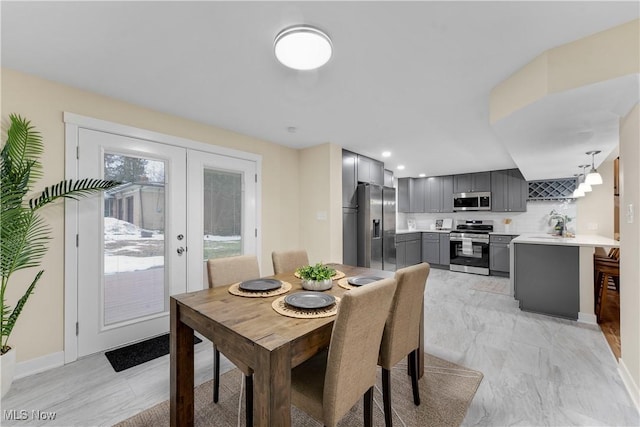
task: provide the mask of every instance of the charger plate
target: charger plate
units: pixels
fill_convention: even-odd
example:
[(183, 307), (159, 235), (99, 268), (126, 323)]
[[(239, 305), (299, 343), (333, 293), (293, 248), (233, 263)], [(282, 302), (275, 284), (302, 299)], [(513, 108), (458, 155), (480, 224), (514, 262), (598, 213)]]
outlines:
[(302, 309), (293, 307), (285, 303), (286, 296), (281, 296), (272, 302), (272, 308), (278, 313), (284, 316), (295, 318), (304, 319), (320, 318), (333, 316), (337, 314), (340, 301), (340, 297), (335, 297), (335, 304), (328, 307), (315, 309)]
[(232, 285), (228, 288), (228, 292), (234, 295), (244, 297), (261, 297), (265, 298), (285, 294), (293, 288), (290, 282), (280, 281), (282, 286), (277, 289), (269, 291), (246, 291), (240, 288), (241, 281)]

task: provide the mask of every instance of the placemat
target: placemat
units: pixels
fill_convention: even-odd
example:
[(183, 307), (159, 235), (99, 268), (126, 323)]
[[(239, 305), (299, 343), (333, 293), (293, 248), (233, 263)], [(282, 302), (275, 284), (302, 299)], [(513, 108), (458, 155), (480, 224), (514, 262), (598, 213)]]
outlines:
[[(338, 280), (346, 276), (345, 273), (339, 270), (336, 270), (336, 273), (330, 278), (333, 280)], [(299, 279), (301, 278), (298, 272), (296, 271), (294, 274), (295, 277)]]
[(339, 280), (338, 281), (338, 285), (343, 288), (349, 290), (357, 288), (357, 286), (354, 286), (348, 283), (348, 279), (350, 279), (346, 277)]
[(274, 290), (268, 291), (246, 291), (239, 288), (240, 282), (236, 283), (232, 285), (228, 288), (229, 293), (237, 296), (246, 297), (270, 297), (280, 295), (285, 293), (291, 290), (292, 286), (290, 282), (281, 281), (282, 285), (280, 288)]
[(272, 302), (272, 308), (278, 313), (285, 316), (290, 317), (304, 319), (318, 318), (329, 317), (337, 314), (340, 298), (335, 296), (336, 302), (333, 306), (317, 309), (299, 309), (288, 305), (284, 302), (285, 296), (283, 296)]

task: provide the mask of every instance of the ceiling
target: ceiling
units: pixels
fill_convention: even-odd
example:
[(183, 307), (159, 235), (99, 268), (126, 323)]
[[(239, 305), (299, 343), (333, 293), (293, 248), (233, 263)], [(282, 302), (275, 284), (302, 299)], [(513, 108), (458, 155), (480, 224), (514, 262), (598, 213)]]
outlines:
[[(560, 126), (542, 109), (504, 129), (494, 129), (489, 123), (489, 96), (491, 89), (544, 51), (640, 17), (638, 2), (536, 2), (204, 2), (17, 2), (1, 1), (1, 61), (7, 67), (167, 113), (296, 148), (329, 142), (380, 160), (398, 176), (437, 175), (509, 168), (524, 165), (527, 179), (571, 176), (588, 157), (568, 158), (554, 132)], [(334, 45), (334, 57), (320, 70), (301, 72), (284, 68), (273, 56), (273, 39), (281, 29), (299, 23), (314, 25), (329, 33)], [(549, 158), (561, 158), (564, 165), (550, 167), (542, 158), (527, 162), (531, 152), (540, 152), (535, 144), (543, 144)], [(607, 128), (619, 112), (596, 111), (593, 116)], [(509, 139), (518, 128), (536, 133), (510, 145)], [(561, 125), (563, 132), (582, 132), (585, 125), (568, 122)], [(381, 159), (381, 151), (392, 151), (391, 158)], [(570, 100), (562, 99), (559, 106), (571, 106)], [(585, 151), (598, 142), (591, 137)], [(612, 132), (602, 132), (610, 142)]]

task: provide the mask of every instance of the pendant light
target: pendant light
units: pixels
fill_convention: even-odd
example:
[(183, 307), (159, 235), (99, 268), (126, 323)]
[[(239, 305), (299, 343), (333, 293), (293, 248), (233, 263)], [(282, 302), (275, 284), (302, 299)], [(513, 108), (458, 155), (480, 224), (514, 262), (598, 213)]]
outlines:
[[(585, 195), (584, 191), (582, 191), (579, 187), (579, 185), (576, 185), (576, 188), (575, 188), (573, 193), (572, 196), (574, 198), (584, 197)], [(576, 182), (579, 183), (580, 181), (580, 177), (583, 175), (581, 174), (574, 174), (574, 175), (576, 178)]]
[(328, 62), (332, 55), (332, 43), (328, 35), (322, 31), (314, 27), (305, 25), (296, 25), (282, 30), (276, 37), (274, 43), (274, 50), (276, 58), (284, 65), (290, 68), (303, 71), (316, 69), (322, 66)]
[[(587, 183), (586, 184), (586, 180), (579, 185), (579, 189), (583, 192), (585, 193), (590, 192), (592, 191), (592, 187)], [(585, 169), (590, 166), (588, 165), (580, 165), (577, 167), (583, 168), (583, 176), (587, 176), (586, 175)]]
[(595, 151), (590, 151), (585, 154), (592, 155), (592, 160), (591, 169), (588, 175), (586, 175), (585, 180), (586, 183), (592, 186), (595, 185), (599, 185), (603, 183), (602, 178), (595, 168), (594, 163), (594, 156), (602, 151), (594, 150)]

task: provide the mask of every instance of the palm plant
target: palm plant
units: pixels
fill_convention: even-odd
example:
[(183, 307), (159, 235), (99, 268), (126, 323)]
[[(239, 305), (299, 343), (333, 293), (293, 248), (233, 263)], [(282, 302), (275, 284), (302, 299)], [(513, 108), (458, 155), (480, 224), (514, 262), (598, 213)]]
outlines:
[(70, 198), (75, 199), (115, 187), (120, 182), (94, 179), (65, 180), (44, 189), (37, 197), (26, 200), (27, 195), (31, 193), (34, 182), (42, 177), (42, 168), (38, 159), (43, 152), (42, 138), (29, 121), (14, 113), (10, 117), (10, 126), (7, 132), (7, 140), (0, 153), (0, 267), (1, 283), (0, 296), (2, 303), (0, 322), (0, 355), (10, 351), (8, 339), (25, 304), (45, 270), (38, 271), (23, 295), (12, 310), (6, 301), (6, 290), (13, 272), (28, 268), (39, 267), (42, 259), (46, 252), (51, 230), (39, 214), (40, 209), (61, 198)]

